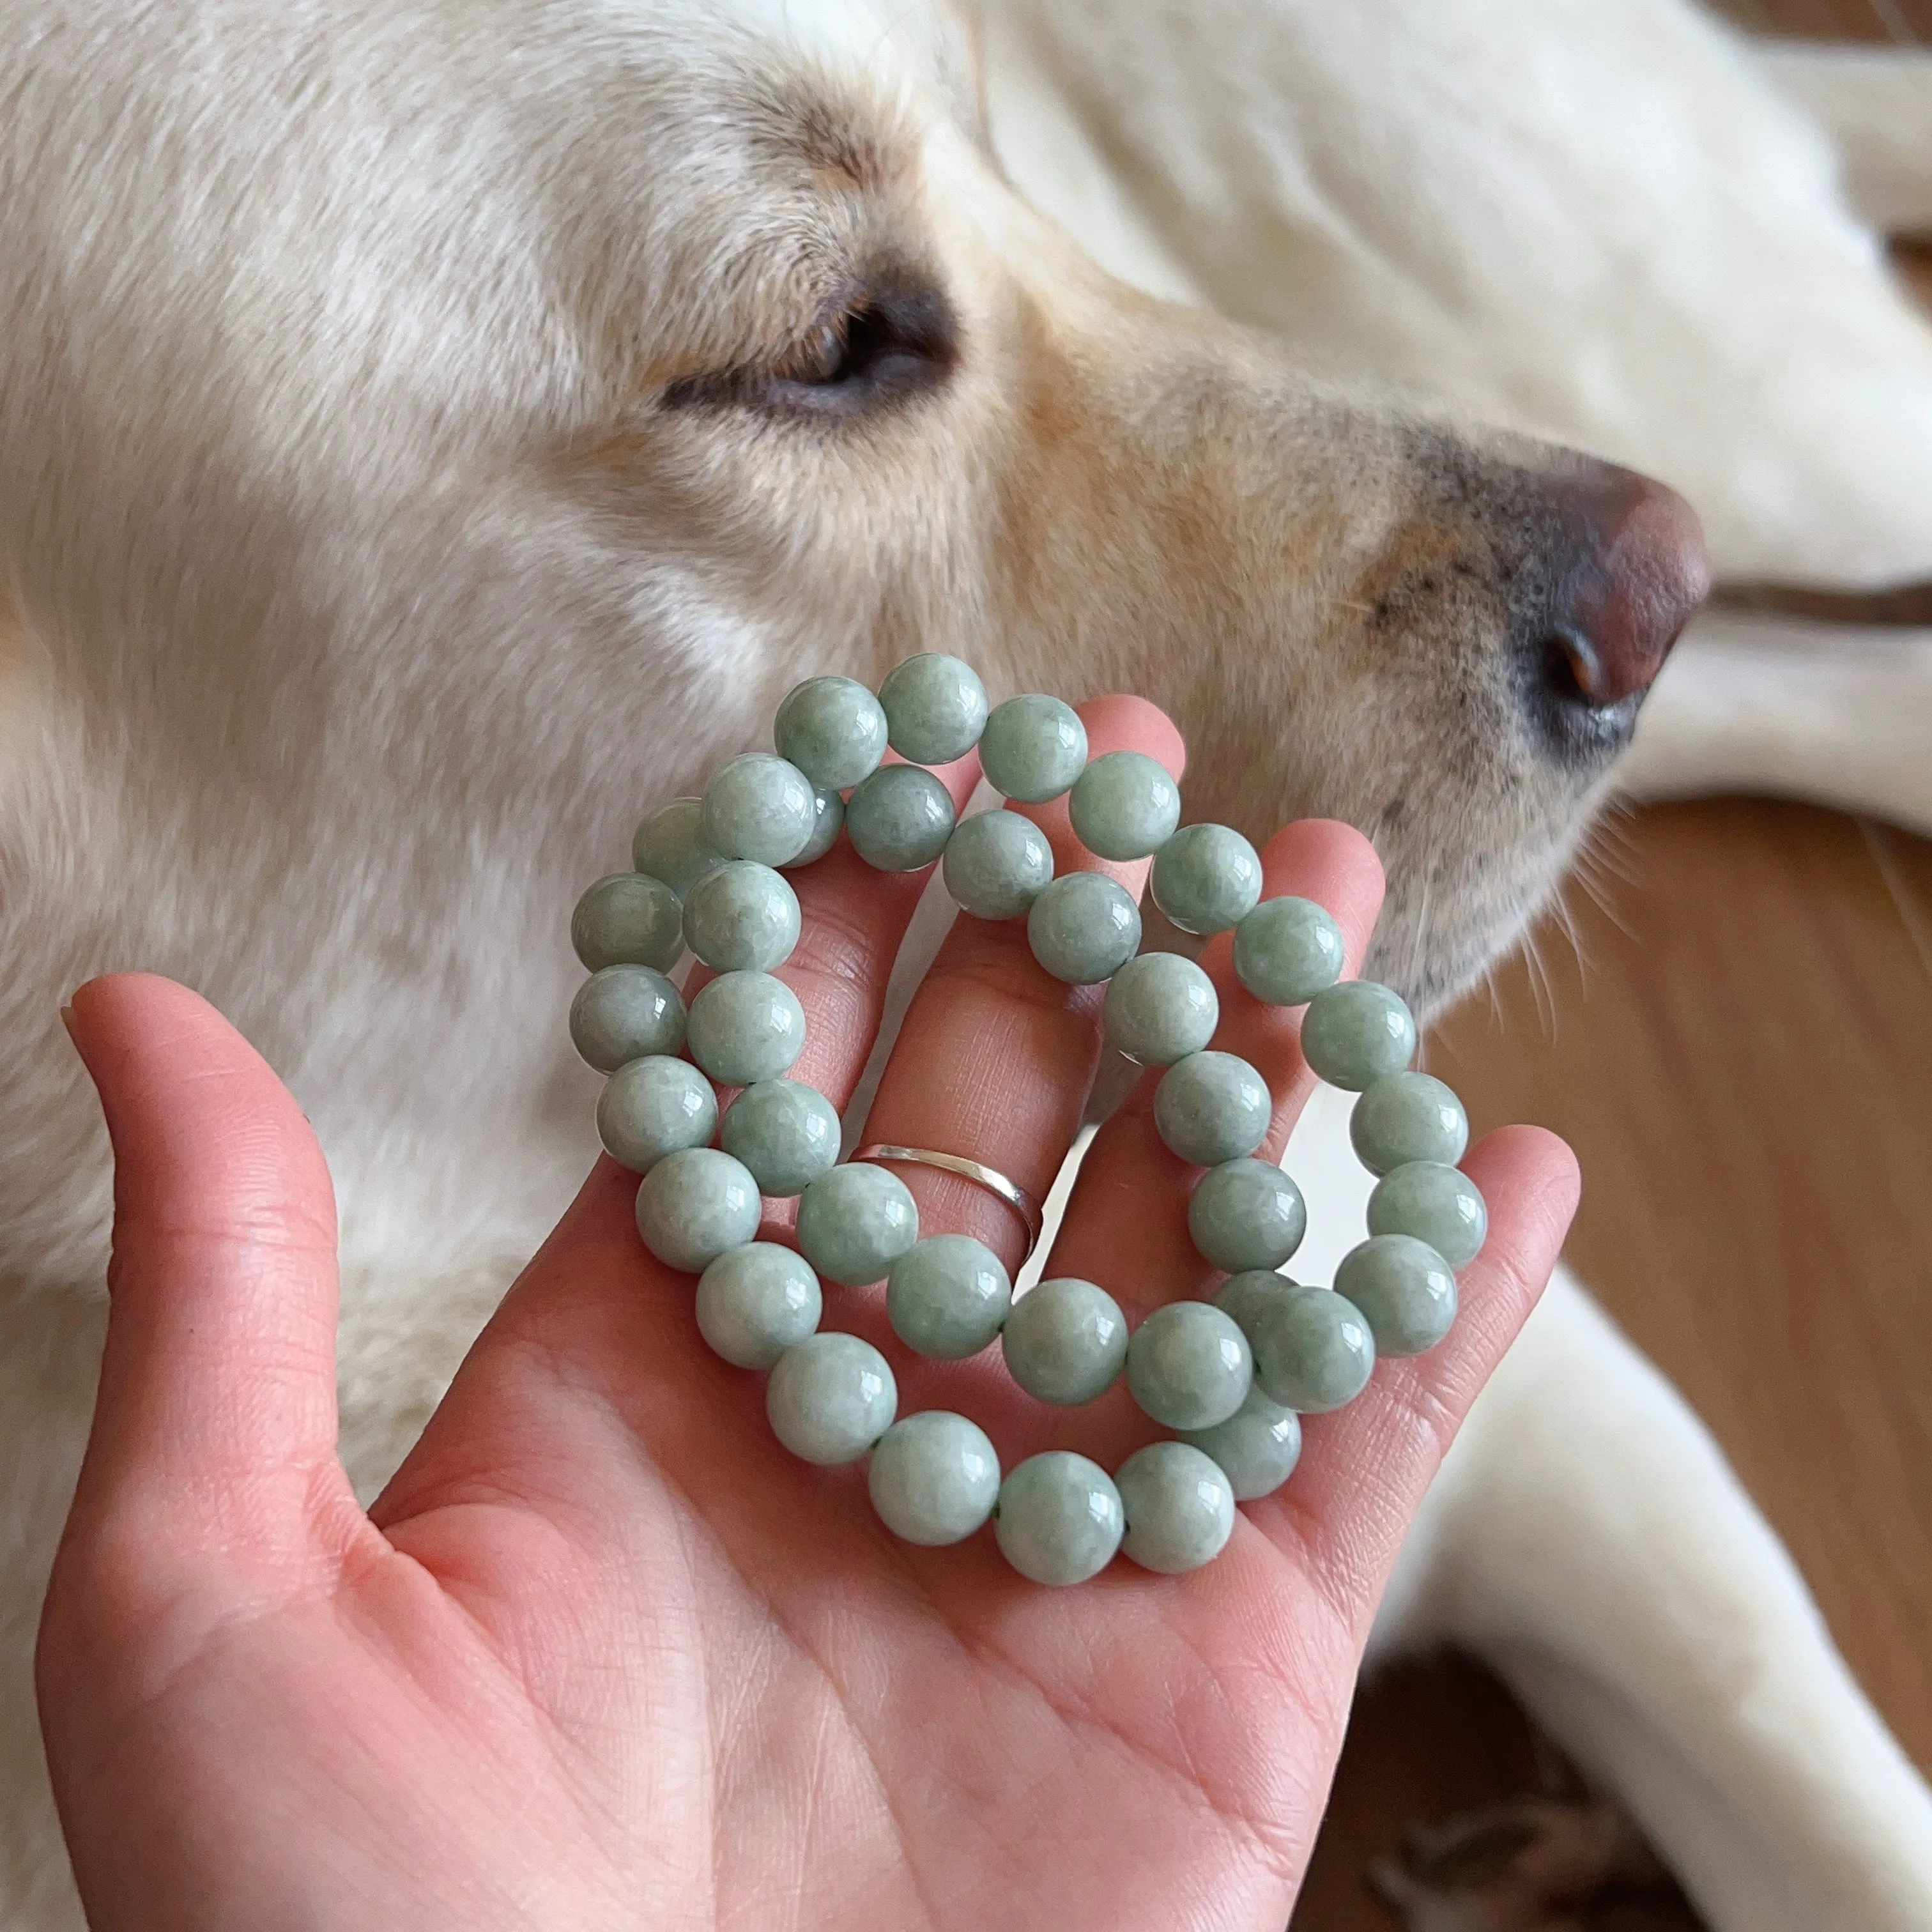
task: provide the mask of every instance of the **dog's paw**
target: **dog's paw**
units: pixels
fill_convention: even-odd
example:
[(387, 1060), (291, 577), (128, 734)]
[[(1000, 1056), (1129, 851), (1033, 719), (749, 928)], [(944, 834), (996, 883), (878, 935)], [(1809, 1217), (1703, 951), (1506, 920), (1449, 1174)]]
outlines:
[(1573, 1802), (1533, 1796), (1502, 1804), (1435, 1826), (1410, 1827), (1397, 1856), (1374, 1860), (1368, 1873), (1371, 1884), (1408, 1932), (1637, 1932), (1669, 1928), (1693, 1932), (1697, 1922), (1642, 1839), (1616, 1807), (1597, 1798)]

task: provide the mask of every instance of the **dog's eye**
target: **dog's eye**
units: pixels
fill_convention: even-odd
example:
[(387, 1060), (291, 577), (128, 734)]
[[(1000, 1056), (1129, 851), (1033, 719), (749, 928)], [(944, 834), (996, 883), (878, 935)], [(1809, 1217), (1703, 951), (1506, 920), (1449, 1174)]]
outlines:
[(938, 290), (924, 285), (876, 286), (851, 302), (838, 315), (818, 325), (796, 350), (773, 366), (678, 382), (664, 394), (667, 405), (737, 404), (779, 415), (855, 415), (938, 386), (957, 357), (956, 335), (951, 308)]
[(812, 386), (822, 386), (848, 379), (855, 371), (850, 335), (854, 318), (841, 318), (839, 321), (823, 325), (795, 359), (776, 372), (778, 379)]
[(873, 290), (815, 330), (794, 356), (772, 371), (766, 382), (763, 400), (773, 405), (821, 411), (864, 409), (937, 382), (952, 362), (956, 341), (950, 308), (935, 290), (917, 288)]

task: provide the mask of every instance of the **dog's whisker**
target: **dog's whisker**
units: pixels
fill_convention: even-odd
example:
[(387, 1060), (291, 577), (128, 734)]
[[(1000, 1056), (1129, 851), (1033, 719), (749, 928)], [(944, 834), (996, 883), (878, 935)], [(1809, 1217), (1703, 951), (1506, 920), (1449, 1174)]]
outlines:
[(1577, 886), (1608, 922), (1624, 938), (1635, 943), (1636, 934), (1618, 905), (1615, 893), (1607, 884), (1590, 871), (1580, 868), (1575, 876)]
[(1539, 1024), (1546, 1039), (1554, 1043), (1557, 1032), (1557, 1012), (1552, 983), (1542, 952), (1540, 930), (1532, 927), (1526, 936), (1524, 950), (1526, 968)]
[(1612, 798), (1591, 828), (1583, 849), (1592, 862), (1627, 880), (1635, 878), (1636, 853), (1633, 825), (1639, 808), (1635, 801), (1618, 795)]
[(1568, 897), (1569, 880), (1564, 881), (1552, 902), (1551, 913), (1555, 926), (1568, 945), (1577, 964), (1580, 984), (1586, 985), (1590, 967), (1574, 908)]
[(1628, 826), (1633, 808), (1622, 800), (1613, 801), (1604, 818), (1594, 825), (1576, 854), (1570, 875), (1597, 908), (1624, 937), (1634, 941), (1636, 935), (1619, 908), (1612, 882), (1628, 886), (1636, 878), (1636, 857)]
[(1428, 956), (1426, 942), (1430, 914), (1435, 868), (1432, 860), (1423, 873), (1418, 914), (1411, 932), (1407, 972), (1412, 984), (1422, 985)]

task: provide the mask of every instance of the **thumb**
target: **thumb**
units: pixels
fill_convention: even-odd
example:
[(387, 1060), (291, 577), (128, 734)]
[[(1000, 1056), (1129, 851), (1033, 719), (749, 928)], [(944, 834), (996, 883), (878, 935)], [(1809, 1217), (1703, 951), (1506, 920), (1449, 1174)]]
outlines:
[(74, 1506), (76, 1517), (116, 1503), (157, 1503), (199, 1544), (284, 1528), (335, 1485), (314, 1480), (331, 1472), (346, 1492), (335, 1460), (334, 1336), (338, 1294), (334, 1204), (327, 1168), (313, 1133), (288, 1092), (264, 1060), (211, 1005), (186, 988), (154, 975), (125, 974), (94, 980), (76, 991), (67, 1017), (70, 1031), (99, 1092), (115, 1155), (115, 1211), (109, 1327), (92, 1431)]

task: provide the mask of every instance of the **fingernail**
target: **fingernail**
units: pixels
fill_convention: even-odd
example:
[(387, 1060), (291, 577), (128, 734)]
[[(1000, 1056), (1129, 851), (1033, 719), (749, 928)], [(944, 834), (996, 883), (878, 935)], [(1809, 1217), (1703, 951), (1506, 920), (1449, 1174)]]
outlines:
[(70, 1039), (78, 1044), (74, 1028), (74, 1016), (71, 1006), (64, 1004), (58, 1009), (59, 1017)]

